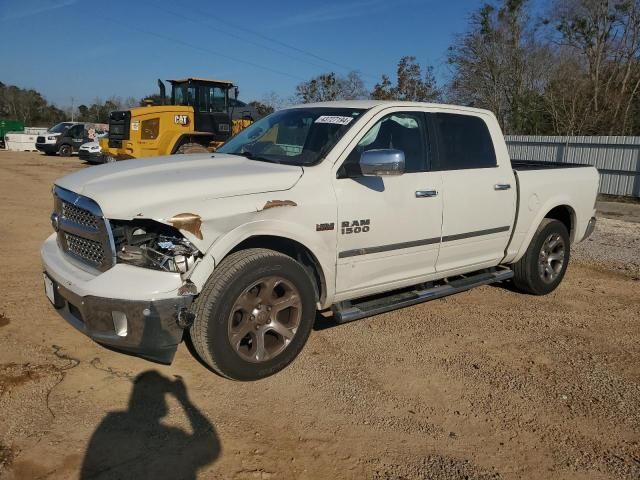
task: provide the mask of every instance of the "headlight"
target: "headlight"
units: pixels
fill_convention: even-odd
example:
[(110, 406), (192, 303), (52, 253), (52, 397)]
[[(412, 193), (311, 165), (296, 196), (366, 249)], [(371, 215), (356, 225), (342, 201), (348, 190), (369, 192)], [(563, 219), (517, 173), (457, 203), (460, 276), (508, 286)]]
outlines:
[(56, 137), (54, 136), (49, 136), (48, 135), (47, 140), (52, 141), (56, 140)]

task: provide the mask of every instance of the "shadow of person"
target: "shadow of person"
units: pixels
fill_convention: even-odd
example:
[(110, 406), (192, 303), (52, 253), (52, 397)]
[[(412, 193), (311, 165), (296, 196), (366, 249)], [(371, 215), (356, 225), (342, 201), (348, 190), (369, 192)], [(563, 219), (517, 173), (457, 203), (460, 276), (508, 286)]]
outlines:
[[(109, 412), (94, 432), (88, 444), (79, 479), (127, 479), (142, 478), (165, 479), (195, 479), (198, 470), (216, 460), (220, 452), (220, 444), (214, 427), (200, 411), (193, 405), (188, 397), (186, 387), (181, 379), (170, 380), (153, 369), (136, 376), (127, 411)], [(166, 397), (169, 393), (173, 395), (183, 408), (191, 426), (192, 434), (180, 428), (165, 425), (162, 420), (169, 412)]]

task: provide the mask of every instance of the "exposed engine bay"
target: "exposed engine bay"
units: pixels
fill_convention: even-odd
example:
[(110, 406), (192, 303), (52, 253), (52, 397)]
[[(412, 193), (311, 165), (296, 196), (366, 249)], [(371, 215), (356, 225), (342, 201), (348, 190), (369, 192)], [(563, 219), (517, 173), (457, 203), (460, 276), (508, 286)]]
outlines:
[(118, 221), (113, 220), (111, 224), (116, 251), (117, 262), (148, 268), (170, 272), (184, 273), (189, 271), (201, 255), (197, 248), (176, 229), (152, 220)]

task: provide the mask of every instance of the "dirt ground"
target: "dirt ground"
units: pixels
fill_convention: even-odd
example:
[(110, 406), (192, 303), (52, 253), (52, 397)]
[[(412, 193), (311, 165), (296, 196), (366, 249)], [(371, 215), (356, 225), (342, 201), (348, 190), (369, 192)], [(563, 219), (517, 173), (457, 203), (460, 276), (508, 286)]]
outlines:
[[(0, 267), (0, 479), (134, 478), (309, 479), (513, 479), (640, 478), (640, 280), (581, 260), (571, 264), (562, 286), (546, 297), (523, 296), (504, 287), (488, 287), (330, 329), (320, 319), (300, 357), (287, 370), (260, 382), (241, 383), (225, 380), (207, 371), (182, 344), (172, 366), (159, 365), (104, 349), (68, 326), (49, 304), (43, 292), (39, 246), (50, 230), (51, 184), (55, 178), (85, 166), (79, 160), (0, 152)], [(91, 475), (91, 467), (107, 461), (109, 467)]]

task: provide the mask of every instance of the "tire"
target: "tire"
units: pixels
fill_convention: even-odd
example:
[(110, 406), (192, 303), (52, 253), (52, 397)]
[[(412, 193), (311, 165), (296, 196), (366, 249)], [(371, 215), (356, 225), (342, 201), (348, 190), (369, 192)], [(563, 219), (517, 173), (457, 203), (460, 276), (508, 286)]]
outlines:
[(183, 144), (176, 150), (175, 154), (185, 154), (206, 153), (210, 153), (208, 149), (202, 145), (194, 142), (193, 142)]
[(570, 242), (568, 230), (563, 223), (554, 219), (545, 218), (541, 223), (523, 257), (513, 265), (514, 277), (514, 284), (520, 291), (535, 295), (545, 295), (555, 290), (564, 277), (570, 258)]
[(274, 374), (283, 369), (293, 361), (305, 345), (313, 325), (316, 313), (316, 296), (313, 282), (303, 266), (288, 256), (272, 250), (262, 249), (248, 249), (231, 254), (216, 268), (192, 308), (196, 319), (190, 330), (191, 341), (197, 354), (203, 362), (220, 375), (231, 379), (245, 381), (257, 380)]
[(62, 157), (69, 157), (72, 155), (73, 151), (72, 147), (69, 145), (64, 144), (59, 147), (58, 154)]

